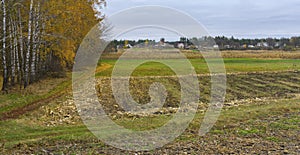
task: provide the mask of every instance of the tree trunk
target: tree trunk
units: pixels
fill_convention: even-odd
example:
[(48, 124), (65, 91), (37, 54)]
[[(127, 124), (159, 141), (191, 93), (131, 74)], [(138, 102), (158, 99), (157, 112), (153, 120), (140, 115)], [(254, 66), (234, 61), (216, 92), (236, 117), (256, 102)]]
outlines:
[(18, 32), (16, 20), (14, 20), (13, 23), (14, 41), (14, 58), (15, 62), (14, 60), (16, 71), (16, 75), (17, 81), (19, 84), (20, 80), (19, 82), (20, 72), (19, 57), (18, 39), (17, 32), (18, 34)]
[(20, 72), (19, 81), (21, 84), (24, 80), (24, 71), (25, 69), (24, 56), (23, 35), (23, 29), (22, 20), (21, 11), (19, 7), (18, 11), (19, 21), (19, 36), (20, 34), (19, 39), (20, 49), (18, 54), (19, 56), (19, 60)]
[(15, 68), (16, 64), (15, 66), (15, 51), (14, 36), (15, 33), (13, 27), (14, 27), (13, 24), (13, 20), (11, 16), (9, 26), (9, 31), (10, 35), (9, 33), (10, 43), (10, 48), (9, 52), (10, 50), (9, 56), (10, 54), (10, 73), (11, 77), (10, 81), (12, 86), (14, 86), (15, 82), (15, 74), (16, 76)]
[(32, 51), (31, 68), (31, 74), (30, 83), (32, 83), (36, 81), (37, 71), (37, 60), (39, 47), (40, 29), (39, 21), (40, 19), (40, 6), (39, 1), (37, 7), (34, 8), (33, 28), (33, 46)]
[(29, 71), (30, 71), (29, 69), (30, 65), (31, 43), (32, 28), (32, 24), (33, 8), (33, 0), (31, 0), (30, 5), (29, 18), (28, 27), (28, 31), (27, 48), (27, 52), (25, 56), (25, 74), (24, 83), (24, 87), (25, 89), (28, 85), (29, 79)]
[(6, 88), (7, 90), (8, 80), (8, 74), (6, 58), (6, 15), (7, 17), (6, 11), (5, 0), (2, 0), (1, 3), (2, 3), (3, 15), (3, 40), (2, 57), (3, 73), (3, 80), (2, 91), (7, 91)]

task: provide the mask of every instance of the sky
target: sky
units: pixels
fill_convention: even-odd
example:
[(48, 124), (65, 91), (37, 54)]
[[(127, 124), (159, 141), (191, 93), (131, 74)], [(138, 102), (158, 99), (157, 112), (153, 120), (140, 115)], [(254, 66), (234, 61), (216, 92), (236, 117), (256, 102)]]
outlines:
[[(114, 14), (115, 14), (122, 10), (138, 6), (151, 5), (165, 6), (173, 8), (190, 15), (203, 25), (212, 36), (226, 36), (228, 37), (233, 36), (239, 38), (260, 38), (275, 37), (279, 38), (283, 37), (300, 36), (300, 0), (125, 0), (111, 0), (107, 2), (107, 7), (103, 10), (107, 18)], [(132, 32), (129, 36), (134, 36), (137, 32)]]

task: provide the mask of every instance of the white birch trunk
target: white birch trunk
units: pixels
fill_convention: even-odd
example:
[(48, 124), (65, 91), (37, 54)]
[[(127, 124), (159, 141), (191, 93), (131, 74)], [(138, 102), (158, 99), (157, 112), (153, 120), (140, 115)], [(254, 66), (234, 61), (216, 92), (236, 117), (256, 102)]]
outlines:
[(37, 7), (34, 8), (34, 12), (33, 33), (33, 47), (32, 51), (31, 68), (31, 82), (34, 82), (36, 79), (37, 66), (37, 62), (38, 48), (39, 40), (40, 30), (39, 26), (40, 14), (40, 3), (38, 3)]
[(23, 44), (24, 46), (23, 41), (23, 29), (22, 20), (21, 11), (19, 7), (18, 11), (19, 21), (18, 26), (19, 24), (19, 43), (20, 47), (19, 54), (19, 59), (20, 73), (20, 77), (19, 81), (22, 83), (24, 79), (23, 80), (25, 64), (24, 63), (24, 49)]
[[(14, 43), (13, 50), (14, 64), (15, 74), (15, 78), (17, 78), (18, 83), (19, 81), (18, 79), (20, 71), (19, 64), (19, 59), (18, 54), (19, 50), (18, 45), (18, 31), (16, 21), (16, 20), (15, 18), (12, 22), (13, 38), (13, 45)], [(14, 84), (13, 82), (12, 84)]]
[(18, 82), (20, 82), (19, 78), (17, 77), (20, 77), (20, 67), (19, 56), (18, 52), (19, 54), (18, 43), (18, 38), (17, 34), (18, 32), (16, 20), (14, 20), (13, 23), (14, 39), (14, 54), (15, 60), (16, 74)]
[(9, 33), (10, 43), (10, 67), (11, 71), (10, 69), (11, 77), (11, 84), (14, 85), (15, 79), (15, 52), (14, 37), (15, 31), (14, 33), (13, 26), (13, 20), (11, 16), (9, 26), (9, 31), (10, 35)]
[(30, 5), (29, 17), (28, 28), (28, 35), (27, 44), (28, 44), (27, 48), (27, 52), (25, 56), (25, 74), (24, 83), (24, 87), (25, 89), (28, 85), (29, 80), (29, 76), (30, 58), (31, 45), (32, 41), (31, 43), (32, 28), (32, 24), (33, 8), (33, 0), (31, 0)]
[(2, 90), (5, 91), (6, 91), (8, 82), (8, 76), (6, 57), (6, 15), (7, 17), (6, 11), (5, 0), (1, 0), (2, 7), (3, 11), (3, 42), (2, 53), (2, 57), (3, 73), (3, 83)]

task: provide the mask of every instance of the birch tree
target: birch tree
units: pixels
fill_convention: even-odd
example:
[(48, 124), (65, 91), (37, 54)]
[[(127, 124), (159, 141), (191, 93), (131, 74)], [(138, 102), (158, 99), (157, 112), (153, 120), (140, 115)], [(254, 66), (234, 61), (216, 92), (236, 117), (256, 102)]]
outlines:
[(6, 54), (9, 55), (10, 61), (10, 65), (9, 63), (10, 67), (9, 66), (10, 70), (10, 74), (9, 74), (11, 78), (10, 81), (11, 81), (11, 85), (13, 86), (15, 82), (15, 78), (16, 74), (15, 69), (15, 52), (14, 35), (15, 33), (13, 27), (13, 21), (12, 16), (10, 16), (9, 21), (10, 21), (9, 24), (9, 34), (10, 48), (9, 50), (10, 52)]
[(5, 91), (6, 91), (8, 82), (8, 74), (6, 58), (6, 25), (7, 27), (6, 22), (6, 16), (7, 18), (6, 9), (6, 5), (5, 0), (1, 0), (2, 7), (3, 13), (3, 26), (2, 24), (3, 29), (2, 50), (2, 57), (3, 73), (3, 81), (2, 90)]
[(24, 83), (24, 87), (25, 89), (28, 85), (29, 79), (30, 64), (30, 60), (31, 44), (31, 40), (32, 30), (32, 26), (33, 10), (33, 0), (31, 0), (30, 3), (29, 17), (28, 24), (28, 30), (27, 47), (27, 52), (25, 56), (25, 72)]
[[(20, 74), (19, 58), (18, 40), (17, 32), (18, 34), (17, 28), (17, 24), (16, 20), (13, 20), (12, 22), (13, 26), (12, 24), (13, 32), (13, 45), (14, 43), (13, 49), (13, 53), (14, 63), (13, 61), (15, 71), (15, 75), (17, 79), (18, 83), (19, 82), (19, 78), (18, 77), (20, 76), (19, 72)], [(15, 79), (13, 79), (12, 85), (14, 85)]]
[(30, 79), (31, 83), (35, 81), (36, 75), (37, 69), (36, 71), (37, 62), (37, 60), (36, 62), (39, 53), (38, 52), (40, 29), (40, 24), (39, 26), (40, 20), (40, 2), (38, 2), (37, 7), (34, 8), (33, 23), (33, 31), (32, 36), (33, 34), (33, 39), (32, 41), (33, 45), (31, 57), (31, 75)]
[(21, 83), (25, 80), (23, 79), (24, 73), (24, 52), (23, 48), (24, 50), (23, 44), (24, 46), (23, 37), (23, 28), (21, 12), (21, 6), (19, 6), (18, 9), (18, 27), (19, 39), (18, 37), (19, 43), (19, 49), (20, 49), (18, 53), (19, 66), (20, 70), (19, 75), (19, 83)]
[(55, 75), (57, 73), (62, 73), (72, 68), (76, 51), (84, 37), (95, 24), (96, 24), (104, 17), (100, 11), (104, 4), (104, 0), (87, 0), (83, 1), (65, 0), (46, 1), (44, 0), (1, 0), (1, 8), (0, 16), (2, 17), (1, 30), (1, 53), (1, 66), (0, 66), (3, 79), (3, 83), (2, 90), (7, 90), (16, 84), (19, 84), (21, 89), (25, 88), (30, 84), (38, 80), (43, 77)]

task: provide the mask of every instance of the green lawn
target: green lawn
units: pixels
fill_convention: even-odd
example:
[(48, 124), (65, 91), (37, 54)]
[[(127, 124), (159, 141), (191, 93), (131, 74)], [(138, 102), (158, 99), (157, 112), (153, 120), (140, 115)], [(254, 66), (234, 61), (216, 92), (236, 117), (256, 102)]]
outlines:
[[(300, 59), (262, 59), (240, 58), (225, 58), (224, 60), (226, 71), (227, 73), (244, 72), (248, 72), (271, 71), (275, 71), (296, 70), (300, 70)], [(156, 62), (147, 62), (135, 69), (132, 75), (135, 76), (157, 76), (161, 75), (165, 76), (170, 75), (174, 75), (174, 72), (167, 66), (163, 64)], [(195, 69), (197, 74), (205, 74), (209, 72), (206, 61), (203, 59), (190, 59), (191, 64), (193, 65)], [(110, 64), (112, 67), (102, 72), (96, 74), (96, 77), (103, 76), (110, 76), (115, 65), (117, 60), (101, 60), (101, 64), (102, 63)], [(179, 68), (182, 60), (174, 59), (172, 60), (167, 60), (174, 63), (177, 63)], [(127, 62), (138, 61), (136, 60), (120, 60), (123, 61), (129, 61)], [(126, 66), (122, 66), (120, 67), (126, 68)], [(214, 62), (214, 60), (211, 61)]]

